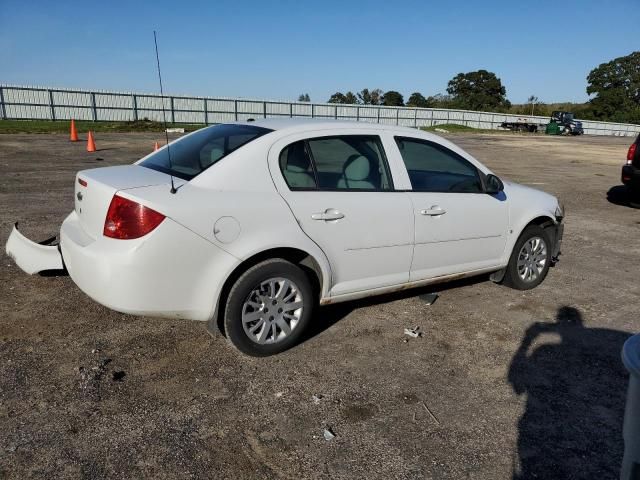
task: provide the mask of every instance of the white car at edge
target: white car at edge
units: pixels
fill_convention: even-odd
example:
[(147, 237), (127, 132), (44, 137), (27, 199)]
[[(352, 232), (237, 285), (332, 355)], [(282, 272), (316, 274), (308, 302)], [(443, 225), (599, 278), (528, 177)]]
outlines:
[(365, 123), (298, 119), (267, 119), (208, 127), (185, 136), (133, 164), (79, 171), (75, 184), (75, 208), (61, 225), (59, 245), (33, 243), (14, 228), (5, 250), (27, 274), (65, 267), (74, 281), (88, 296), (109, 308), (126, 313), (210, 321), (210, 330), (222, 319), (227, 338), (243, 353), (259, 356), (277, 353), (296, 344), (318, 306), (489, 272), (493, 280), (521, 290), (536, 287), (560, 253), (564, 211), (554, 196), (515, 183), (504, 183), (469, 154), (443, 138), (414, 129)]

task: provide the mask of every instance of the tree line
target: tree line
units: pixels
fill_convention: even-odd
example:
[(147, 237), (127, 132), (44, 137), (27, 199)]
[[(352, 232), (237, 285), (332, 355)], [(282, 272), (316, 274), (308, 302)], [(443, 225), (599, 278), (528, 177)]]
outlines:
[[(327, 103), (457, 109), (511, 113), (525, 115), (534, 115), (549, 116), (553, 110), (573, 111), (577, 118), (628, 123), (640, 123), (640, 50), (602, 64), (592, 70), (587, 77), (588, 85), (585, 92), (593, 97), (586, 103), (545, 103), (532, 94), (526, 104), (513, 104), (507, 99), (506, 90), (497, 74), (484, 70), (456, 74), (448, 83), (446, 93), (426, 96), (419, 92), (411, 93), (406, 102), (403, 95), (396, 90), (364, 89), (355, 93), (351, 91), (333, 93)], [(310, 98), (308, 94), (301, 94), (297, 100), (309, 102)]]

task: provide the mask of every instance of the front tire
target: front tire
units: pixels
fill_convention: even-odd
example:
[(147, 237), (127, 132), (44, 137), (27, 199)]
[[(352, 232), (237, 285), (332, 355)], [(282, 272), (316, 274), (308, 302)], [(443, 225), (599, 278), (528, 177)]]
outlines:
[(512, 288), (519, 290), (528, 290), (537, 287), (545, 278), (547, 274), (552, 260), (551, 243), (548, 233), (541, 227), (537, 225), (530, 225), (524, 229), (517, 241), (512, 252), (506, 271), (503, 283)]
[(227, 337), (236, 348), (247, 355), (260, 357), (276, 354), (288, 349), (297, 343), (310, 321), (314, 307), (313, 290), (309, 279), (303, 270), (284, 259), (277, 258), (264, 261), (250, 268), (240, 276), (231, 289), (226, 304), (224, 322)]

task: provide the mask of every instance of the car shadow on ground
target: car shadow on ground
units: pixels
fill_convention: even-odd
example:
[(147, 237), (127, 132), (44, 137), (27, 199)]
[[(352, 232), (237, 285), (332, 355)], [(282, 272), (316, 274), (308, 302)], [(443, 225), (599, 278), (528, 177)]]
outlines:
[(607, 193), (607, 200), (611, 203), (616, 205), (628, 207), (633, 208), (640, 208), (640, 194), (638, 199), (634, 199), (633, 203), (630, 201), (632, 200), (628, 190), (625, 185), (618, 185), (611, 187)]
[(334, 325), (355, 310), (360, 308), (383, 304), (435, 292), (443, 292), (448, 290), (452, 290), (484, 282), (489, 282), (489, 275), (482, 275), (478, 276), (462, 279), (440, 284), (431, 285), (380, 295), (368, 297), (362, 299), (323, 306), (317, 310), (312, 321), (300, 342), (307, 341), (320, 334)]
[(591, 479), (618, 478), (623, 452), (622, 428), (627, 382), (627, 375), (621, 361), (621, 351), (624, 341), (631, 335), (621, 331), (598, 328), (589, 328), (584, 325), (580, 311), (572, 307), (563, 307), (558, 310), (555, 322), (538, 322), (529, 327), (512, 359), (507, 378), (516, 395), (526, 395), (526, 408), (518, 424), (519, 432), (518, 441), (519, 467), (514, 463), (513, 480), (538, 479)]

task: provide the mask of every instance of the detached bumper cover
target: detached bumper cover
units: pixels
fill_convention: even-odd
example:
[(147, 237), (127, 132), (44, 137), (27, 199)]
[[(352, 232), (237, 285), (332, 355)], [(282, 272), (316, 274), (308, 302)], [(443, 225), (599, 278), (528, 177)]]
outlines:
[(33, 242), (20, 233), (18, 229), (18, 223), (16, 222), (6, 244), (6, 252), (25, 273), (32, 274), (48, 270), (60, 270), (64, 269), (62, 257), (57, 244), (55, 244), (56, 236), (39, 243)]

